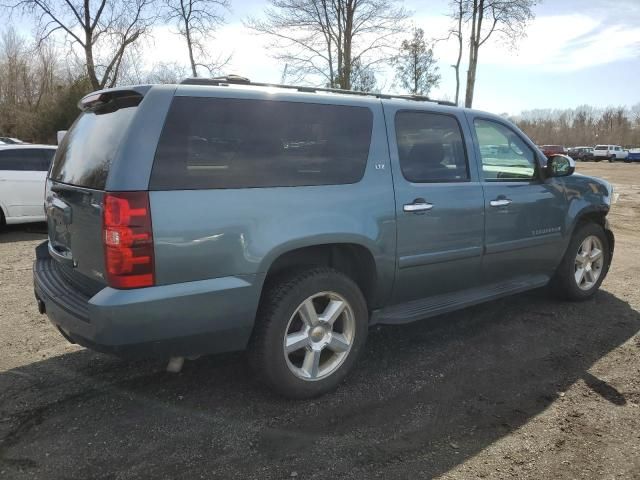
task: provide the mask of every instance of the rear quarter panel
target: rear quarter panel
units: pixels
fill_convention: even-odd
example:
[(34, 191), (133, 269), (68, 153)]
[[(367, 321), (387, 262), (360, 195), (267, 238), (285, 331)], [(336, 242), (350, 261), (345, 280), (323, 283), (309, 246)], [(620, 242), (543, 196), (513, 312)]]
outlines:
[[(379, 101), (360, 101), (310, 94), (308, 100), (300, 95), (283, 94), (277, 96), (263, 92), (224, 89), (221, 95), (236, 98), (264, 98), (350, 105), (367, 106), (373, 112), (373, 131), (367, 166), (362, 180), (356, 184), (320, 186), (233, 189), (150, 191), (156, 259), (156, 279), (160, 285), (229, 276), (264, 274), (277, 257), (288, 251), (307, 246), (334, 243), (352, 243), (364, 246), (372, 253), (377, 265), (377, 297), (387, 298), (391, 291), (395, 268), (395, 227), (394, 196), (383, 112)], [(213, 90), (191, 87), (184, 95), (208, 95)]]
[(144, 90), (144, 99), (137, 108), (136, 115), (121, 142), (118, 152), (110, 168), (105, 190), (110, 191), (134, 191), (147, 190), (156, 149), (173, 96), (176, 89), (176, 85), (160, 85)]

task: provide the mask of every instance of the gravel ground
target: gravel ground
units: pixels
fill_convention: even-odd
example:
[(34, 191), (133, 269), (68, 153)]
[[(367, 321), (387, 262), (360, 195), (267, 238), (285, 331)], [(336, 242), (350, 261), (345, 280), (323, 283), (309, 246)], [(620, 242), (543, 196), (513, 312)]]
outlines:
[(188, 361), (181, 375), (167, 374), (161, 362), (120, 360), (68, 344), (36, 310), (31, 287), (31, 264), (34, 246), (45, 238), (42, 226), (10, 227), (0, 237), (0, 478), (84, 479), (311, 478), (469, 478), (588, 479), (640, 478), (640, 291), (638, 287), (640, 264), (640, 165), (624, 163), (579, 164), (579, 171), (609, 179), (621, 196), (610, 216), (617, 238), (613, 267), (599, 294), (584, 303), (563, 303), (548, 298), (544, 291), (531, 292), (403, 327), (380, 327), (371, 332), (364, 357), (346, 383), (334, 393), (312, 401), (288, 401), (277, 397), (251, 379), (241, 354)]

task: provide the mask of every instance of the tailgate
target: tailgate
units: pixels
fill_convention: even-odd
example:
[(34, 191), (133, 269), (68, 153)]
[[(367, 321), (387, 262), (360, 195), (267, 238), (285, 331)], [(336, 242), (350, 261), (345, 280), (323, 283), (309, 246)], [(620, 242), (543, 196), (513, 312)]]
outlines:
[(47, 216), (49, 243), (49, 254), (86, 294), (92, 295), (106, 285), (104, 273), (104, 252), (102, 242), (102, 200), (104, 193), (101, 191), (67, 185), (49, 180), (47, 186), (45, 205)]

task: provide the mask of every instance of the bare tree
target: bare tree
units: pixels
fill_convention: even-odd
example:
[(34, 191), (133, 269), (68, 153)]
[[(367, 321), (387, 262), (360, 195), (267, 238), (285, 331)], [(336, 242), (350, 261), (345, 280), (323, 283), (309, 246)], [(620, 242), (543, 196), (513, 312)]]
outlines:
[(418, 28), (414, 28), (412, 38), (402, 41), (399, 54), (396, 60), (396, 78), (399, 80), (402, 87), (414, 95), (428, 95), (431, 89), (439, 84), (441, 76), (439, 74), (432, 48), (429, 48), (425, 42), (423, 29)]
[(225, 13), (230, 7), (229, 0), (165, 0), (167, 11), (166, 19), (177, 24), (178, 32), (184, 39), (187, 45), (191, 70), (194, 77), (198, 77), (198, 67), (202, 67), (208, 70), (209, 74), (215, 73), (229, 62), (230, 57), (223, 58), (222, 55), (213, 60), (208, 53), (206, 45), (207, 40), (211, 40), (213, 32), (219, 27), (225, 23)]
[(187, 76), (186, 68), (182, 65), (175, 63), (159, 63), (154, 65), (150, 72), (147, 72), (146, 81), (150, 83), (171, 84), (176, 84), (178, 83)]
[[(512, 43), (525, 35), (525, 29), (528, 23), (534, 16), (532, 9), (538, 2), (538, 0), (464, 0), (464, 15), (471, 24), (469, 43), (469, 65), (467, 74), (465, 107), (471, 107), (473, 103), (474, 92), (478, 60), (480, 48), (495, 34), (500, 35)], [(455, 4), (460, 5), (456, 0)]]
[(629, 147), (640, 145), (640, 124), (634, 124), (634, 106), (629, 109), (622, 107), (610, 107), (603, 109), (598, 109), (585, 104), (574, 109), (557, 110), (545, 109), (526, 111), (514, 119), (520, 128), (539, 144), (558, 144), (568, 146), (603, 144), (618, 144)]
[(85, 76), (73, 67), (73, 62), (63, 61), (61, 53), (51, 41), (34, 44), (17, 34), (13, 28), (9, 27), (0, 36), (0, 134), (20, 138), (27, 141), (50, 142), (54, 140), (56, 131), (67, 128), (78, 113), (76, 105), (79, 97), (86, 93), (90, 88)]
[(155, 0), (17, 0), (9, 6), (12, 10), (35, 16), (39, 29), (39, 41), (43, 42), (55, 34), (62, 33), (72, 46), (73, 51), (80, 47), (89, 80), (93, 89), (98, 89), (114, 86), (118, 80), (123, 60), (127, 49), (147, 33), (158, 16), (153, 8)]
[(450, 31), (450, 35), (455, 36), (457, 43), (458, 53), (456, 62), (453, 66), (455, 73), (456, 80), (455, 101), (456, 105), (458, 105), (460, 88), (460, 68), (463, 52), (463, 29), (465, 5), (465, 0), (452, 0), (451, 2), (453, 9), (452, 18), (455, 25)]
[(266, 9), (264, 20), (248, 19), (246, 24), (256, 32), (270, 37), (275, 57), (288, 65), (287, 75), (299, 81), (314, 77), (331, 88), (352, 89), (354, 65), (359, 64), (359, 68), (370, 69), (380, 62), (391, 59), (393, 49), (393, 39), (402, 31), (404, 22), (408, 17), (408, 12), (400, 6), (398, 0), (269, 0), (270, 7)]

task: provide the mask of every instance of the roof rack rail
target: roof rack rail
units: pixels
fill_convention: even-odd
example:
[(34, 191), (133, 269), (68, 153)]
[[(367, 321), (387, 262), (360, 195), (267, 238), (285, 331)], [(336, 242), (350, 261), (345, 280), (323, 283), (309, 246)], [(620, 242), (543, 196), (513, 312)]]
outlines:
[(251, 82), (248, 78), (236, 75), (229, 75), (220, 77), (208, 78), (192, 77), (184, 80), (179, 84), (186, 85), (223, 86), (236, 85), (242, 85), (278, 88), (296, 90), (300, 92), (313, 93), (319, 92), (326, 93), (332, 93), (362, 96), (370, 96), (382, 99), (391, 99), (395, 98), (409, 100), (431, 102), (441, 105), (452, 106), (458, 106), (453, 102), (449, 101), (432, 99), (426, 96), (416, 95), (398, 95), (369, 92), (364, 92), (341, 89), (288, 85), (282, 84)]

